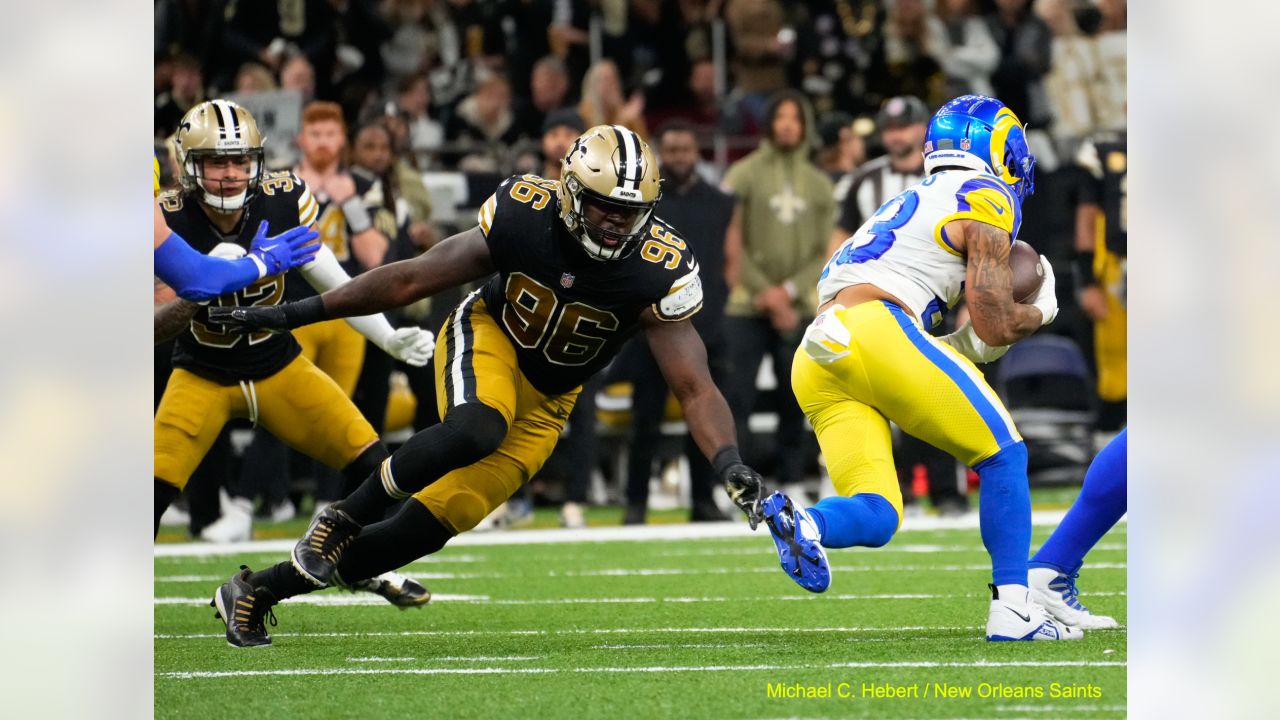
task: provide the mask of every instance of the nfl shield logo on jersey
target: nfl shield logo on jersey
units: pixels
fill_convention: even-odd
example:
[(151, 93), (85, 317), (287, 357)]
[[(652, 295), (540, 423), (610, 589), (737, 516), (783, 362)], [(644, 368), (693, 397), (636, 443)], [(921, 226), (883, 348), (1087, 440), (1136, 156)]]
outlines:
[(572, 287), (576, 276), (570, 273), (566, 272), (562, 274), (560, 281), (561, 286), (566, 289)]

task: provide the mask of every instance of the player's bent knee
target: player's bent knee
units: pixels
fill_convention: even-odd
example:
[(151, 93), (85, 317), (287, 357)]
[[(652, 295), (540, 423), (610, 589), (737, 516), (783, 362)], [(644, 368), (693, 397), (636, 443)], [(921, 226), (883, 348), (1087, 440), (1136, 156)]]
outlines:
[(444, 499), (443, 506), (437, 513), (444, 525), (459, 534), (470, 530), (476, 526), (496, 508), (497, 504), (487, 497), (470, 489), (462, 489), (454, 492), (448, 497)]
[(501, 412), (481, 403), (467, 403), (450, 409), (443, 423), (456, 431), (453, 435), (459, 456), (465, 461), (461, 464), (468, 464), (484, 458), (496, 451), (505, 440), (508, 429), (507, 423)]
[(991, 456), (977, 463), (973, 467), (981, 475), (984, 471), (995, 468), (1001, 468), (1026, 473), (1028, 462), (1028, 453), (1025, 442), (1019, 442), (1006, 446)]

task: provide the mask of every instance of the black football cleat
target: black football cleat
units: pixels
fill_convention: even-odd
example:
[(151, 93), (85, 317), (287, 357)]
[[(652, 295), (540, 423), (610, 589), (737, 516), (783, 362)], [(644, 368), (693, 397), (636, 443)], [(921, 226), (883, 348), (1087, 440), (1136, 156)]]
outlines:
[[(431, 600), (431, 593), (426, 587), (414, 579), (393, 571), (366, 580), (355, 582), (350, 586), (350, 590), (369, 592), (379, 595), (401, 610), (423, 606)], [(334, 580), (341, 580), (336, 574)]]
[(330, 505), (314, 518), (307, 531), (291, 552), (291, 563), (300, 574), (318, 587), (326, 587), (331, 584), (335, 569), (343, 553), (361, 532), (361, 526), (345, 512)]
[(241, 570), (219, 588), (210, 604), (218, 610), (215, 617), (223, 621), (226, 627), (227, 642), (234, 647), (246, 647), (269, 646), (272, 641), (266, 630), (264, 619), (274, 627), (277, 623), (272, 608), (277, 602), (273, 594), (265, 587), (253, 588), (248, 581), (251, 570), (242, 564)]

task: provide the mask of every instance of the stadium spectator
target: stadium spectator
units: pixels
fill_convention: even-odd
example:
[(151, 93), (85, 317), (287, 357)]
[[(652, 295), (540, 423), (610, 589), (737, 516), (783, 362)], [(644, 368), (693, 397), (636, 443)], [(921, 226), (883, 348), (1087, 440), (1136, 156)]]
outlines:
[(814, 122), (806, 99), (795, 91), (783, 91), (772, 98), (766, 111), (767, 133), (759, 148), (729, 168), (722, 187), (736, 198), (734, 225), (726, 252), (733, 286), (728, 303), (725, 327), (732, 366), (726, 394), (738, 425), (739, 440), (746, 444), (751, 438), (747, 423), (756, 400), (756, 378), (764, 355), (770, 355), (777, 380), (776, 406), (778, 421), (776, 439), (778, 465), (774, 474), (782, 484), (801, 482), (806, 462), (803, 416), (791, 390), (788, 371), (803, 328), (816, 304), (814, 285), (827, 258), (825, 248), (832, 229), (833, 186), (824, 173), (808, 161)]
[(724, 10), (728, 32), (734, 49), (732, 65), (737, 109), (755, 126), (764, 126), (765, 111), (769, 96), (787, 86), (787, 63), (793, 51), (794, 31), (784, 32), (784, 12), (782, 4), (774, 0), (727, 0)]
[(549, 113), (566, 105), (571, 83), (565, 63), (558, 57), (550, 55), (540, 59), (534, 64), (530, 75), (529, 96), (521, 100), (517, 123), (520, 135), (524, 137), (537, 137), (544, 132), (543, 123)]
[(541, 150), (543, 160), (541, 176), (548, 179), (559, 180), (561, 175), (561, 161), (576, 138), (586, 130), (585, 123), (573, 108), (563, 108), (547, 114), (542, 127)]
[(912, 95), (922, 98), (931, 106), (937, 106), (950, 99), (944, 96), (945, 79), (940, 64), (929, 51), (928, 17), (923, 0), (893, 0), (890, 5), (889, 16), (884, 28), (887, 78), (892, 95)]
[(280, 69), (280, 87), (284, 90), (294, 90), (300, 93), (304, 106), (316, 98), (316, 74), (311, 62), (302, 54), (291, 54), (283, 62)]
[(222, 52), (218, 54), (229, 66), (226, 71), (228, 75), (245, 62), (258, 61), (273, 71), (280, 72), (291, 53), (300, 53), (306, 56), (314, 71), (314, 80), (321, 95), (328, 95), (334, 62), (335, 45), (333, 11), (328, 0), (299, 0), (293, 3), (241, 2), (227, 4), (227, 21), (222, 36)]
[(996, 12), (986, 18), (993, 38), (1001, 51), (1000, 61), (991, 78), (994, 94), (1030, 125), (1037, 126), (1045, 124), (1049, 114), (1042, 93), (1040, 81), (1050, 67), (1051, 35), (1045, 23), (1028, 10), (1028, 0), (995, 0)]
[(156, 97), (156, 103), (154, 121), (155, 138), (163, 138), (173, 134), (185, 113), (205, 99), (203, 76), (200, 64), (194, 57), (182, 53), (171, 60), (171, 75), (170, 88)]
[[(392, 150), (395, 161), (395, 168), (401, 193), (410, 207), (411, 216), (418, 222), (426, 222), (432, 218), (432, 209), (430, 196), (424, 185), (417, 161), (417, 157), (411, 152), (409, 127), (406, 115), (402, 112), (395, 112), (393, 108), (387, 108), (387, 112), (379, 116), (380, 121), (387, 130), (392, 139)], [(418, 232), (412, 232), (416, 243), (423, 239)]]
[[(396, 80), (426, 71), (440, 60), (446, 46), (456, 51), (458, 42), (456, 31), (450, 22), (445, 4), (428, 0), (387, 0), (383, 4), (383, 13), (391, 29), (391, 34), (382, 44), (380, 54), (391, 80)], [(451, 56), (448, 60), (457, 60), (456, 56)]]
[(505, 163), (506, 147), (517, 140), (517, 131), (510, 105), (510, 90), (507, 80), (499, 75), (491, 75), (479, 83), (472, 94), (460, 103), (446, 125), (445, 132), (447, 138), (462, 148), (464, 155), (457, 165), (465, 171), (496, 171)]
[(1092, 90), (1098, 74), (1096, 49), (1094, 39), (1082, 33), (1071, 5), (1071, 0), (1037, 0), (1035, 7), (1036, 15), (1044, 22), (1052, 34), (1050, 71), (1044, 76), (1043, 85), (1053, 121), (1050, 131), (1055, 142), (1058, 155), (1071, 158), (1081, 142), (1097, 128)]
[(252, 93), (273, 91), (278, 89), (276, 79), (266, 67), (259, 63), (250, 62), (242, 65), (237, 72), (234, 83), (234, 92), (239, 93)]
[(637, 133), (643, 139), (647, 139), (647, 128), (643, 116), (645, 101), (644, 94), (637, 90), (628, 97), (624, 97), (622, 82), (616, 64), (609, 60), (601, 60), (591, 66), (584, 77), (582, 85), (582, 96), (578, 106), (578, 112), (588, 127), (606, 124), (621, 125)]
[(386, 72), (380, 49), (383, 43), (390, 39), (392, 31), (389, 23), (373, 3), (366, 0), (328, 0), (333, 14), (335, 45), (335, 80), (349, 86), (377, 87), (383, 82)]
[[(707, 349), (708, 364), (717, 386), (725, 387), (728, 354), (725, 347), (724, 315), (728, 292), (724, 270), (726, 237), (733, 214), (735, 200), (704, 181), (696, 170), (699, 159), (696, 129), (690, 124), (674, 121), (659, 128), (656, 138), (665, 192), (654, 212), (680, 230), (697, 259), (703, 288), (703, 308), (692, 320)], [(639, 524), (645, 521), (653, 460), (668, 396), (667, 385), (646, 342), (637, 337), (626, 350), (629, 357), (618, 362), (632, 371), (632, 425), (627, 470), (624, 524)], [(689, 463), (691, 482), (691, 521), (715, 521), (728, 519), (713, 501), (714, 473), (687, 433), (682, 447)]]
[(836, 187), (834, 198), (838, 204), (843, 198), (840, 185), (840, 181), (851, 173), (865, 159), (865, 146), (862, 136), (854, 131), (854, 117), (842, 112), (835, 112), (826, 116), (819, 125), (818, 132), (820, 144), (816, 159), (817, 165), (825, 172)]
[(999, 63), (1000, 52), (991, 35), (989, 27), (975, 11), (972, 0), (939, 0), (934, 13), (927, 18), (925, 49), (941, 67), (945, 77), (943, 95), (947, 99), (967, 94), (992, 95), (990, 76)]
[(424, 73), (403, 77), (397, 84), (396, 107), (405, 114), (408, 125), (409, 147), (416, 158), (438, 150), (444, 141), (444, 130), (441, 124), (429, 115), (431, 100), (429, 77)]
[(217, 47), (224, 22), (224, 2), (191, 2), (187, 0), (157, 0), (154, 4), (155, 32), (154, 55), (157, 63), (180, 54), (189, 54), (204, 66), (210, 61), (211, 50)]
[(1097, 125), (1100, 130), (1114, 131), (1123, 130), (1127, 124), (1127, 0), (1100, 0), (1098, 6), (1101, 13), (1101, 21), (1095, 44), (1099, 61), (1099, 78), (1093, 85)]
[(570, 78), (576, 81), (584, 76), (590, 62), (588, 28), (592, 12), (592, 0), (554, 0), (552, 18), (548, 31), (552, 53), (565, 59)]
[(802, 86), (822, 112), (838, 109), (857, 115), (874, 113), (885, 97), (883, 83), (885, 77), (883, 27), (886, 15), (882, 0), (814, 0), (791, 7), (798, 12), (795, 23), (797, 32), (796, 63), (802, 77)]
[(701, 146), (709, 145), (714, 135), (722, 130), (746, 134), (754, 134), (759, 130), (755, 125), (743, 126), (741, 117), (724, 117), (721, 112), (715, 84), (715, 64), (709, 59), (702, 59), (692, 63), (689, 69), (685, 88), (678, 96), (679, 100), (656, 109), (646, 114), (646, 123), (651, 126), (658, 127), (670, 121), (680, 121), (693, 126)]

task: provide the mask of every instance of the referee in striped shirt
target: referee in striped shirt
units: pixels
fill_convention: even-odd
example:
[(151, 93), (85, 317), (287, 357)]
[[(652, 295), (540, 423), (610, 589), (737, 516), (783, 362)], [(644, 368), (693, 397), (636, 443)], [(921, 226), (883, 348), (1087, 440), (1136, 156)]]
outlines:
[(828, 249), (828, 257), (864, 223), (882, 204), (923, 179), (923, 148), (924, 138), (931, 115), (922, 101), (914, 96), (897, 96), (887, 101), (877, 115), (876, 122), (886, 154), (861, 165), (846, 178), (848, 190), (840, 202), (837, 220)]

